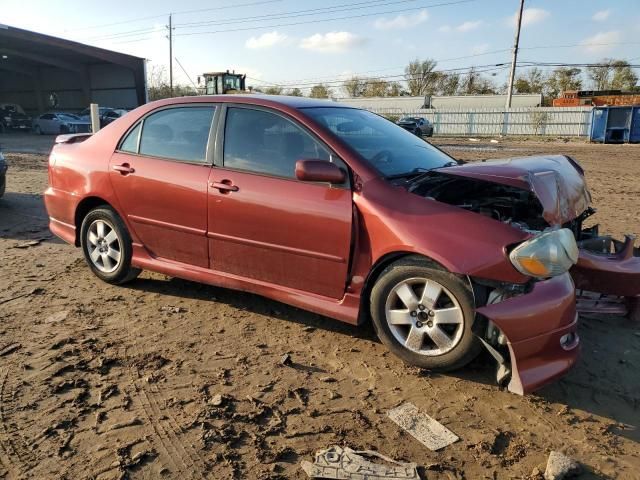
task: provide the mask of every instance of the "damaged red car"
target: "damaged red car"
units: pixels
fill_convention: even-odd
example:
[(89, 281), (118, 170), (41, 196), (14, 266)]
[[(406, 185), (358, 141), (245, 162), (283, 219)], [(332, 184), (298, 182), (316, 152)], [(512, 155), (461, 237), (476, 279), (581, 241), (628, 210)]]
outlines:
[[(169, 99), (144, 105), (95, 134), (59, 136), (49, 159), (49, 187), (44, 194), (52, 232), (82, 249), (88, 265), (101, 280), (118, 285), (133, 280), (144, 269), (199, 282), (248, 291), (354, 324), (372, 321), (381, 342), (407, 363), (428, 369), (449, 370), (463, 367), (484, 348), (498, 361), (498, 382), (516, 393), (527, 393), (564, 374), (576, 361), (579, 350), (575, 286), (569, 271), (577, 262), (586, 288), (613, 285), (624, 274), (628, 297), (637, 296), (640, 273), (637, 251), (599, 237), (594, 229), (584, 231), (581, 224), (591, 212), (583, 171), (573, 159), (562, 156), (536, 157), (460, 165), (455, 159), (378, 115), (335, 103), (294, 97), (231, 95)], [(589, 242), (590, 253), (580, 253), (578, 244)]]

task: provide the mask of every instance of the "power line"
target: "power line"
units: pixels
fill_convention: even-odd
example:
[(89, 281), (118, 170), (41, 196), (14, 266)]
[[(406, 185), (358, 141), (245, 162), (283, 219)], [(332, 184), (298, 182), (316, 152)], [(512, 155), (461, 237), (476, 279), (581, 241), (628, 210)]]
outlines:
[[(370, 0), (360, 2), (336, 5), (330, 7), (326, 7), (255, 16), (239, 17), (210, 21), (197, 22), (177, 24), (175, 28), (184, 28), (188, 29), (199, 28), (210, 25), (231, 25), (241, 23), (245, 23), (256, 22), (264, 20), (274, 20), (324, 14), (339, 13), (343, 11), (360, 10), (363, 5), (371, 8), (380, 7), (404, 3), (416, 2), (421, 0), (397, 0), (390, 2), (387, 0)], [(118, 32), (111, 34), (92, 37), (89, 39), (103, 39), (122, 38), (132, 36), (137, 36), (154, 31), (154, 28), (142, 28), (133, 30)]]
[[(251, 79), (265, 84), (264, 87), (273, 87), (292, 88), (309, 89), (316, 85), (321, 83), (326, 86), (342, 86), (346, 79), (338, 79), (334, 76), (333, 79), (327, 81), (305, 82), (278, 83), (252, 78)], [(454, 72), (463, 73), (467, 73), (472, 70), (476, 73), (485, 73), (491, 71), (503, 70), (510, 67), (510, 63), (505, 62), (496, 64), (472, 66), (448, 69), (435, 70), (431, 73), (449, 73)], [(555, 62), (518, 61), (516, 66), (525, 68), (537, 66), (560, 67), (593, 67), (608, 66), (608, 64), (598, 63), (577, 63)], [(395, 74), (393, 75), (383, 75), (375, 77), (366, 78), (362, 80), (407, 80), (407, 77), (419, 77), (420, 74), (411, 75), (403, 74)], [(640, 68), (640, 64), (629, 64), (629, 68)]]
[[(450, 73), (454, 72), (461, 73), (468, 73), (468, 71), (474, 71), (474, 73), (483, 73), (491, 71), (502, 70), (508, 67), (508, 63), (496, 64), (464, 67), (438, 70), (433, 70), (432, 73)], [(266, 85), (265, 86), (281, 87), (286, 88), (311, 88), (319, 83), (321, 83), (326, 86), (340, 86), (344, 83), (344, 79), (339, 79), (322, 82), (294, 83), (286, 83)], [(421, 76), (420, 74), (409, 75), (405, 74), (400, 74), (396, 75), (387, 75), (367, 78), (367, 80), (407, 80), (407, 77), (412, 77), (417, 78)]]
[[(194, 13), (198, 13), (206, 11), (213, 11), (230, 9), (274, 3), (281, 2), (285, 0), (262, 0), (259, 1), (241, 4), (229, 5), (203, 9), (186, 10), (174, 12), (172, 12), (175, 15), (180, 15)], [(163, 14), (143, 17), (137, 17), (132, 19), (116, 22), (102, 24), (77, 28), (69, 30), (65, 32), (70, 32), (93, 29), (103, 28), (131, 23), (135, 23), (140, 21), (158, 18), (164, 18), (171, 13), (171, 11)]]
[(196, 84), (189, 75), (186, 70), (182, 65), (178, 58), (176, 57), (175, 56), (175, 60), (180, 67), (187, 78), (190, 81), (194, 88), (196, 92), (198, 92), (198, 88)]
[(582, 43), (576, 44), (554, 45), (548, 45), (525, 47), (519, 47), (520, 50), (546, 49), (553, 48), (568, 48), (579, 47), (602, 46), (611, 46), (634, 45), (640, 45), (640, 42), (616, 42), (614, 43)]
[[(262, 20), (281, 20), (306, 16), (324, 15), (368, 8), (382, 7), (418, 1), (420, 0), (396, 0), (391, 2), (380, 0), (373, 0), (368, 2), (359, 2), (352, 4), (344, 4), (320, 8), (249, 17), (238, 17), (231, 19), (223, 19), (215, 21), (201, 22), (194, 22), (194, 24), (179, 24), (175, 27), (181, 29), (190, 29), (213, 25), (218, 26), (258, 22)], [(334, 21), (412, 11), (473, 2), (477, 0), (458, 0), (443, 3), (423, 5), (407, 9), (399, 9), (325, 19), (316, 19), (272, 25), (263, 25), (223, 30), (177, 33), (176, 35), (185, 36), (221, 33), (264, 29)], [(145, 28), (116, 33), (99, 37), (95, 37), (91, 39), (107, 39), (131, 37), (142, 37), (116, 43), (131, 43), (149, 39), (143, 35), (153, 32), (154, 28)], [(196, 23), (201, 23), (201, 25), (193, 25)], [(352, 6), (359, 5), (359, 7)]]
[(426, 8), (431, 8), (468, 3), (476, 1), (477, 0), (459, 0), (455, 1), (447, 2), (437, 4), (425, 5), (420, 7), (416, 7), (408, 9), (401, 9), (379, 12), (347, 16), (327, 19), (317, 19), (298, 22), (294, 22), (282, 24), (256, 26), (233, 29), (228, 29), (200, 32), (195, 32), (179, 33), (175, 36), (183, 36), (202, 35), (243, 31), (266, 29), (288, 26), (293, 26), (314, 23), (319, 23), (368, 17), (380, 15), (414, 11)]
[[(295, 82), (318, 81), (325, 79), (336, 79), (339, 77), (346, 77), (342, 80), (347, 80), (356, 77), (363, 77), (370, 73), (392, 70), (404, 69), (406, 65), (404, 66), (388, 67), (384, 68), (374, 69), (366, 71), (349, 73), (316, 77), (311, 77), (293, 80), (289, 81), (292, 83)], [(511, 49), (501, 49), (492, 51), (456, 57), (441, 59), (435, 59), (434, 61), (438, 63), (473, 58), (507, 52)]]
[(246, 17), (237, 17), (218, 20), (183, 23), (176, 25), (183, 28), (196, 28), (201, 26), (216, 25), (222, 25), (269, 19), (293, 18), (303, 16), (316, 15), (328, 13), (337, 13), (343, 11), (358, 10), (363, 8), (362, 5), (373, 7), (386, 6), (390, 5), (415, 2), (420, 0), (398, 0), (390, 2), (383, 0), (371, 0), (359, 2), (343, 4), (339, 5), (294, 11)]

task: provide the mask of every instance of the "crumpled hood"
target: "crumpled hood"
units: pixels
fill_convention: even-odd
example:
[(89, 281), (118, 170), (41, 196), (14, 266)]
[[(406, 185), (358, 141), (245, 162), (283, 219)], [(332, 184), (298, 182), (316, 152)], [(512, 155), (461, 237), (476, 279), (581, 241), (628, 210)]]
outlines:
[(570, 157), (562, 155), (551, 155), (547, 156), (535, 156), (476, 162), (453, 167), (442, 168), (435, 170), (446, 174), (462, 176), (507, 185), (532, 191), (538, 198), (543, 208), (543, 218), (551, 225), (561, 225), (574, 219), (584, 212), (589, 206), (591, 199), (584, 176), (584, 171), (577, 162)]

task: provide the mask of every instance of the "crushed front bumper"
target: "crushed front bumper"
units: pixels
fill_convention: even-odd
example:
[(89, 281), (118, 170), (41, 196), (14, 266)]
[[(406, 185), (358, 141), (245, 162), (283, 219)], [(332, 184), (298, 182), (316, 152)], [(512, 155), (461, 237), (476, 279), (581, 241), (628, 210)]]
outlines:
[(485, 317), (498, 327), (506, 338), (509, 351), (511, 376), (508, 386), (509, 391), (522, 395), (529, 393), (562, 376), (575, 364), (579, 355), (579, 338), (577, 332), (577, 316), (574, 284), (568, 272), (564, 274), (545, 281), (536, 282), (529, 293), (478, 308), (477, 312)]
[(598, 236), (578, 242), (579, 252), (579, 258), (577, 263), (570, 271), (577, 289), (627, 297), (633, 297), (640, 296), (640, 249), (634, 247), (635, 236), (627, 235), (624, 241), (613, 240), (610, 236)]

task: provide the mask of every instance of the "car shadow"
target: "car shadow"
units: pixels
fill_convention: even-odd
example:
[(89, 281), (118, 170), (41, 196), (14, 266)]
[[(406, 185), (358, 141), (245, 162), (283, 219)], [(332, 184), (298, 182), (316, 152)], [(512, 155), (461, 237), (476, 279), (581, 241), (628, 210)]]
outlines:
[[(204, 301), (214, 301), (241, 310), (299, 324), (309, 328), (313, 328), (341, 334), (353, 338), (358, 338), (381, 344), (370, 322), (357, 326), (291, 306), (256, 294), (228, 289), (175, 278), (164, 280), (144, 278), (140, 278), (134, 282), (122, 286), (130, 289), (159, 294), (165, 297), (185, 298)], [(495, 374), (495, 361), (488, 353), (484, 352), (462, 370), (443, 374), (423, 369), (416, 369), (419, 374), (429, 378), (440, 377), (445, 377), (464, 380), (474, 383), (496, 387)], [(301, 370), (308, 367), (298, 366)]]
[(364, 338), (374, 341), (378, 341), (371, 326), (365, 325), (359, 327), (291, 306), (282, 303), (256, 294), (198, 283), (176, 278), (171, 278), (164, 280), (145, 278), (140, 278), (133, 282), (122, 287), (151, 293), (155, 293), (168, 297), (184, 298), (202, 301), (212, 301), (230, 306), (234, 308), (291, 322), (300, 324), (306, 327), (315, 328), (338, 333), (356, 338)]

